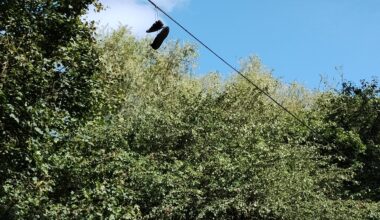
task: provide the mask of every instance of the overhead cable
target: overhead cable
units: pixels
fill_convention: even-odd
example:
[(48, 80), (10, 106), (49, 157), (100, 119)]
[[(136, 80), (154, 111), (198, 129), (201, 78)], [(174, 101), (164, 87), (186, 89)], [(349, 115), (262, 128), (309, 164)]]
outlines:
[(157, 5), (151, 0), (148, 0), (154, 7), (160, 11), (167, 17), (182, 29), (199, 43), (203, 46), (208, 50), (220, 60), (234, 71), (242, 77), (253, 86), (272, 101), (284, 111), (286, 112), (296, 120), (312, 132), (312, 133), (317, 134), (317, 132), (305, 122), (302, 120), (289, 110), (280, 103), (267, 92), (254, 83), (254, 82), (233, 66), (208, 46), (204, 43), (197, 37), (193, 34), (186, 28), (183, 26)]

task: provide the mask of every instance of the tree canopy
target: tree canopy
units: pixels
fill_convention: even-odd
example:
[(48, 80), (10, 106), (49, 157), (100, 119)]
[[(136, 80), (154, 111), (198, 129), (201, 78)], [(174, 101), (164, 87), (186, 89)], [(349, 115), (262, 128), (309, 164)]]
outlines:
[(288, 85), (273, 77), (257, 57), (248, 57), (241, 66), (241, 72), (267, 91), (295, 114), (318, 131), (317, 136), (281, 110), (239, 75), (223, 81), (216, 72), (197, 77), (192, 74), (198, 53), (194, 45), (169, 42), (156, 51), (149, 46), (151, 39), (135, 39), (126, 28), (95, 37), (93, 23), (80, 19), (90, 4), (102, 8), (96, 1), (47, 0), (5, 1), (0, 2), (0, 150), (0, 219), (253, 219), (380, 219), (379, 189), (380, 137), (380, 92), (377, 80), (363, 81), (360, 86), (350, 82), (343, 82), (342, 87), (335, 90), (311, 91), (296, 83)]

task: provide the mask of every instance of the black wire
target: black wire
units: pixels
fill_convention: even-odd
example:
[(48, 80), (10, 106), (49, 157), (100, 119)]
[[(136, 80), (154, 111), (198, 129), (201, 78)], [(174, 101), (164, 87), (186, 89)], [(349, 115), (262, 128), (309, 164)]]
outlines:
[(187, 33), (207, 49), (224, 63), (246, 80), (257, 89), (262, 93), (265, 95), (272, 101), (279, 106), (279, 107), (290, 115), (304, 126), (314, 133), (317, 134), (317, 133), (313, 128), (308, 125), (289, 110), (272, 97), (271, 95), (264, 90), (258, 86), (251, 80), (234, 67), (223, 58), (214, 51), (199, 39), (173, 18), (162, 9), (155, 4), (155, 3), (150, 0), (148, 0), (151, 4), (159, 10), (166, 16), (185, 31)]

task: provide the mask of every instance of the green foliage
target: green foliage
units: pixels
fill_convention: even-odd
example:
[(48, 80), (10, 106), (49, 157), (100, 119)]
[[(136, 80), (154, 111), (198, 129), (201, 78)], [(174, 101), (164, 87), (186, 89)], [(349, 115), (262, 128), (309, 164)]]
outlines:
[(370, 82), (362, 81), (360, 86), (356, 86), (349, 82), (343, 82), (341, 89), (335, 93), (327, 93), (322, 95), (318, 102), (319, 108), (324, 124), (321, 130), (325, 140), (335, 144), (322, 152), (332, 155), (336, 158), (335, 162), (342, 167), (351, 167), (356, 169), (354, 181), (349, 183), (347, 187), (350, 191), (349, 196), (354, 198), (369, 199), (376, 201), (380, 201), (380, 170), (379, 166), (380, 162), (380, 91), (377, 80)]
[[(379, 217), (378, 204), (341, 199), (336, 191), (341, 188), (343, 183), (351, 178), (351, 171), (330, 165), (330, 160), (319, 154), (318, 145), (306, 140), (307, 131), (291, 120), (259, 93), (239, 78), (224, 83), (214, 73), (199, 79), (188, 76), (195, 53), (191, 46), (180, 47), (175, 43), (168, 44), (160, 53), (150, 50), (148, 40), (137, 41), (123, 29), (101, 39), (99, 46), (104, 69), (97, 79), (102, 82), (98, 92), (102, 96), (98, 116), (85, 124), (68, 143), (62, 154), (67, 155), (59, 163), (63, 174), (57, 180), (65, 178), (64, 189), (55, 193), (66, 192), (59, 201), (50, 206), (50, 210), (65, 210), (49, 217), (73, 218), (77, 217), (129, 219), (133, 218), (162, 219), (232, 219), (236, 218), (293, 219), (375, 219)], [(270, 73), (262, 68), (258, 59), (252, 58), (245, 63), (242, 71), (278, 97), (300, 116), (308, 112), (302, 109), (310, 104), (304, 101), (309, 94), (299, 94), (303, 89), (294, 85), (289, 87), (271, 78)], [(181, 58), (176, 65), (169, 65), (174, 57)]]
[[(241, 71), (302, 119), (311, 118), (322, 132), (328, 144), (312, 139), (312, 134), (279, 109), (269, 100), (242, 78), (234, 77), (224, 82), (214, 72), (200, 78), (191, 75), (197, 54), (194, 46), (171, 41), (156, 52), (149, 47), (150, 39), (137, 40), (124, 28), (93, 40), (93, 27), (81, 21), (80, 16), (92, 1), (34, 1), (25, 3), (2, 1), (0, 32), (1, 46), (5, 53), (1, 54), (0, 121), (1, 136), (0, 149), (0, 218), (17, 219), (33, 218), (60, 219), (334, 219), (380, 219), (379, 203), (345, 198), (346, 184), (357, 178), (356, 168), (363, 163), (370, 144), (359, 131), (365, 121), (346, 120), (358, 129), (348, 130), (332, 118), (334, 107), (327, 100), (335, 100), (340, 103), (353, 95), (326, 93), (319, 96), (296, 84), (286, 85), (273, 78), (256, 57), (251, 57), (243, 62)], [(347, 99), (346, 104), (356, 106)], [(371, 114), (375, 110), (366, 107)], [(376, 134), (371, 140), (378, 141)], [(31, 19), (31, 14), (40, 19)], [(350, 112), (352, 106), (343, 111)], [(375, 116), (372, 125), (376, 127)], [(335, 113), (344, 119), (340, 112)], [(343, 158), (341, 163), (336, 159)]]
[(92, 76), (98, 69), (98, 56), (94, 48), (95, 40), (93, 36), (94, 27), (90, 24), (81, 22), (81, 17), (86, 11), (88, 5), (96, 2), (92, 0), (82, 1), (71, 1), (41, 0), (21, 1), (5, 0), (0, 3), (0, 70), (0, 206), (0, 210), (12, 210), (20, 218), (41, 215), (41, 211), (49, 199), (46, 194), (50, 191), (54, 184), (54, 168), (50, 156), (61, 147), (61, 143), (68, 139), (88, 114), (94, 99), (92, 95), (93, 80)]

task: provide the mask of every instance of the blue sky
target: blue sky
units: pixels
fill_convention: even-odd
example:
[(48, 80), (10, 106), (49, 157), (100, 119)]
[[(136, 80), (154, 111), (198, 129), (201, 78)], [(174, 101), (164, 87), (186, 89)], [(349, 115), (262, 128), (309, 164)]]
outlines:
[[(344, 78), (357, 82), (361, 79), (369, 79), (373, 76), (380, 76), (380, 1), (376, 0), (267, 0), (243, 0), (227, 1), (205, 0), (153, 0), (214, 50), (231, 63), (238, 67), (241, 60), (251, 55), (257, 55), (268, 69), (273, 69), (273, 74), (287, 82), (297, 81), (311, 88), (318, 87), (321, 74), (331, 80), (340, 78), (340, 73), (344, 73)], [(109, 22), (111, 27), (118, 22), (128, 25), (137, 37), (145, 36), (143, 32), (155, 19), (154, 8), (144, 0), (103, 0), (104, 4), (109, 6), (108, 15), (97, 15), (102, 25)], [(199, 45), (199, 54), (198, 67), (195, 71), (200, 74), (216, 70), (226, 76), (232, 75), (232, 71), (207, 51)], [(171, 29), (170, 38), (186, 42), (197, 43), (193, 39), (168, 19), (161, 14), (160, 16)]]

